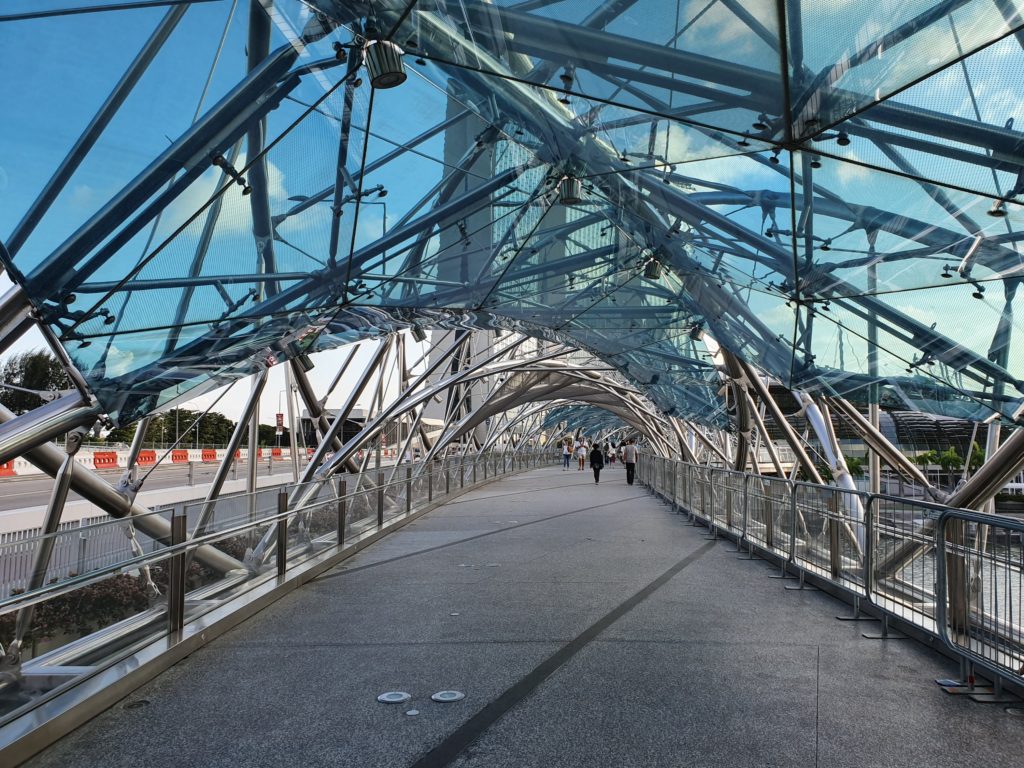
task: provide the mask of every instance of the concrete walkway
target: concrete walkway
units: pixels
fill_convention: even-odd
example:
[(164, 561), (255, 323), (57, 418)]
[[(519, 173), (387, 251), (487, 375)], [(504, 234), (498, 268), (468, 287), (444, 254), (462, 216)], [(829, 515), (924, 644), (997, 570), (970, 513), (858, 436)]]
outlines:
[[(200, 651), (29, 763), (42, 766), (338, 767), (414, 766), (588, 768), (714, 766), (1020, 766), (1024, 752), (1024, 717), (944, 694), (932, 680), (956, 674), (955, 666), (916, 641), (874, 641), (861, 638), (868, 625), (835, 621), (850, 609), (817, 591), (785, 592), (766, 562), (739, 560), (725, 541), (709, 541), (638, 486), (627, 487), (621, 465), (612, 465), (596, 486), (589, 471), (536, 470), (477, 489), (387, 538)], [(408, 704), (378, 704), (377, 695), (394, 689), (413, 694)], [(457, 703), (434, 703), (431, 694), (450, 688), (467, 694)]]

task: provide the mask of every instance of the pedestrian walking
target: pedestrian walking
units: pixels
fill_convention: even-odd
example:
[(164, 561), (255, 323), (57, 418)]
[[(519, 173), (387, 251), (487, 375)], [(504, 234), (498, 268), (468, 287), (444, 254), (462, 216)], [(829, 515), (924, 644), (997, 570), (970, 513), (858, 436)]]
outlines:
[(562, 441), (562, 448), (563, 470), (564, 471), (568, 470), (570, 465), (571, 452), (568, 441)]
[(622, 455), (626, 470), (627, 485), (633, 485), (634, 483), (636, 462), (637, 458), (637, 449), (635, 444), (635, 440), (630, 439), (625, 445), (622, 451)]
[(580, 441), (576, 450), (576, 454), (578, 461), (578, 471), (584, 471), (587, 453), (587, 449), (585, 441)]
[(604, 466), (604, 455), (600, 446), (596, 442), (590, 454), (590, 465), (593, 470), (595, 480), (595, 484), (599, 484), (600, 473)]

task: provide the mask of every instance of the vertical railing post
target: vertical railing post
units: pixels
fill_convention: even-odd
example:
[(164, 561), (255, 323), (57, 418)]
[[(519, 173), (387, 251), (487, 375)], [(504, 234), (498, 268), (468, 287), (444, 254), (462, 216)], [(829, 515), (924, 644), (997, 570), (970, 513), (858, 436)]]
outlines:
[(488, 457), (485, 456), (483, 462), (483, 479), (486, 481), (488, 478)]
[(794, 482), (791, 486), (790, 515), (790, 532), (789, 553), (788, 558), (789, 562), (795, 562), (796, 538), (798, 500), (797, 497), (797, 487)]
[[(739, 551), (747, 537), (749, 518), (749, 486), (752, 479), (753, 475), (744, 475), (743, 479), (742, 500), (742, 517), (740, 535), (737, 542), (737, 551)], [(748, 540), (747, 545), (751, 546)]]
[(460, 482), (459, 485), (460, 489), (465, 487), (465, 457), (460, 457), (459, 462), (459, 478)]
[(187, 486), (194, 486), (194, 480), (195, 462), (189, 460), (188, 465)]
[(411, 513), (412, 503), (412, 466), (407, 464), (405, 476), (406, 494), (406, 514)]
[(383, 470), (379, 470), (377, 474), (377, 527), (382, 528), (384, 521), (384, 499), (385, 495), (384, 482), (384, 474)]
[(284, 576), (287, 567), (288, 545), (288, 523), (286, 515), (288, 504), (288, 493), (282, 488), (279, 492), (277, 498), (277, 510), (278, 518), (276, 522), (276, 558), (277, 572), (279, 576)]
[[(968, 525), (965, 520), (958, 518), (947, 518), (945, 522), (944, 539), (946, 545), (944, 551), (946, 585), (946, 593), (945, 602), (948, 627), (960, 641), (968, 636), (970, 625), (968, 574), (968, 563), (965, 555), (968, 539)], [(948, 628), (939, 628), (942, 632)]]
[(337, 542), (339, 547), (344, 545), (346, 527), (347, 501), (346, 497), (347, 493), (347, 480), (341, 479), (339, 485), (339, 495), (337, 507)]
[(433, 495), (433, 467), (429, 465), (426, 467), (427, 485), (427, 489), (428, 503), (432, 503)]
[[(184, 623), (186, 578), (185, 562), (186, 558), (185, 551), (181, 549), (171, 556), (168, 568), (168, 586), (167, 590), (168, 618), (168, 630), (171, 635), (181, 632)], [(177, 546), (185, 543), (187, 535), (187, 518), (183, 510), (179, 507), (175, 507), (171, 519), (171, 546)]]
[[(79, 532), (78, 547), (77, 572), (78, 574), (82, 574), (86, 572), (87, 566), (87, 559), (88, 537), (84, 532)], [(84, 524), (84, 519), (80, 521), (80, 526)]]
[(876, 554), (875, 541), (875, 530), (874, 515), (876, 498), (874, 494), (868, 494), (865, 510), (865, 536), (866, 540), (865, 557), (864, 587), (866, 599), (871, 603), (874, 590), (874, 567)]
[[(732, 522), (733, 508), (732, 510), (733, 498), (731, 483), (727, 483), (725, 495), (726, 521), (726, 526), (730, 529), (733, 527)], [(727, 474), (727, 479), (731, 480), (731, 476)]]
[(679, 510), (679, 500), (677, 491), (677, 487), (679, 479), (679, 468), (675, 461), (672, 464), (672, 507), (673, 511)]
[(830, 493), (829, 513), (830, 511), (829, 524), (830, 572), (833, 579), (838, 580), (841, 572), (840, 529), (838, 518), (839, 496), (839, 491), (834, 491)]
[(477, 482), (477, 466), (478, 462), (475, 458), (471, 465), (472, 469), (472, 483), (474, 486)]
[(450, 495), (450, 460), (445, 460), (443, 463), (443, 470), (445, 482), (445, 494), (446, 496)]

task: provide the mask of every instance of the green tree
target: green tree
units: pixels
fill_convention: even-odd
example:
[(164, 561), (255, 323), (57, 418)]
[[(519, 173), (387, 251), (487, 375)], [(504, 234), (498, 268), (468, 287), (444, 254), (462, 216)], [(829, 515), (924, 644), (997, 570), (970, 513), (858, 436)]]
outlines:
[(290, 442), (289, 429), (285, 427), (280, 437), (280, 443), (276, 433), (276, 429), (275, 425), (259, 424), (259, 445), (274, 447), (280, 444), (283, 448), (289, 446)]
[(939, 454), (934, 450), (930, 450), (921, 453), (912, 459), (915, 463), (922, 467), (938, 463)]
[(237, 423), (218, 412), (210, 412), (203, 417), (199, 425), (199, 435), (201, 444), (221, 446), (227, 443)]
[[(24, 389), (38, 391), (56, 391), (70, 388), (70, 383), (62, 366), (51, 353), (40, 350), (34, 350), (13, 355), (8, 358), (0, 369), (0, 382)], [(39, 396), (16, 389), (0, 386), (0, 403), (16, 414), (20, 414), (39, 407), (44, 401)]]
[(951, 472), (961, 468), (964, 462), (962, 458), (955, 448), (950, 447), (938, 455), (936, 463), (946, 472)]
[[(196, 430), (198, 429), (198, 442), (200, 446), (222, 446), (227, 443), (236, 423), (219, 412), (204, 413), (188, 409), (173, 409), (152, 418), (144, 439), (144, 443), (157, 444), (172, 444), (180, 435), (182, 447), (194, 446), (196, 442)], [(135, 434), (136, 424), (131, 424), (111, 431), (106, 438), (108, 442), (130, 443)], [(198, 418), (198, 424), (193, 424)]]
[[(181, 407), (153, 417), (144, 439), (145, 443), (170, 445), (182, 437), (180, 444), (183, 448), (197, 445), (196, 431), (198, 428), (198, 442), (199, 446), (226, 446), (237, 423), (218, 412), (205, 413)], [(287, 427), (278, 441), (274, 425), (260, 424), (259, 429), (259, 444), (264, 447), (285, 446), (289, 445), (289, 435)], [(134, 438), (136, 426), (132, 424), (114, 429), (105, 438), (110, 443), (130, 443)], [(245, 437), (243, 446), (248, 444)]]
[(976, 441), (972, 441), (970, 449), (970, 457), (968, 467), (971, 472), (975, 471), (981, 467), (985, 460), (985, 452)]
[(851, 475), (855, 477), (860, 476), (864, 474), (864, 469), (865, 459), (857, 457), (850, 457), (846, 459), (847, 467)]

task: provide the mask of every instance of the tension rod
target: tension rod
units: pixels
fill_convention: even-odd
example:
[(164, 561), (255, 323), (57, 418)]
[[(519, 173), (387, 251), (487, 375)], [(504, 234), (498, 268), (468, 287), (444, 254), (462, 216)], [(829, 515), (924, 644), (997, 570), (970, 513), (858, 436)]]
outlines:
[(231, 164), (223, 155), (218, 154), (212, 158), (212, 164), (220, 168), (238, 184), (243, 187), (242, 192), (243, 195), (248, 195), (252, 192), (252, 188), (247, 184), (246, 180)]

